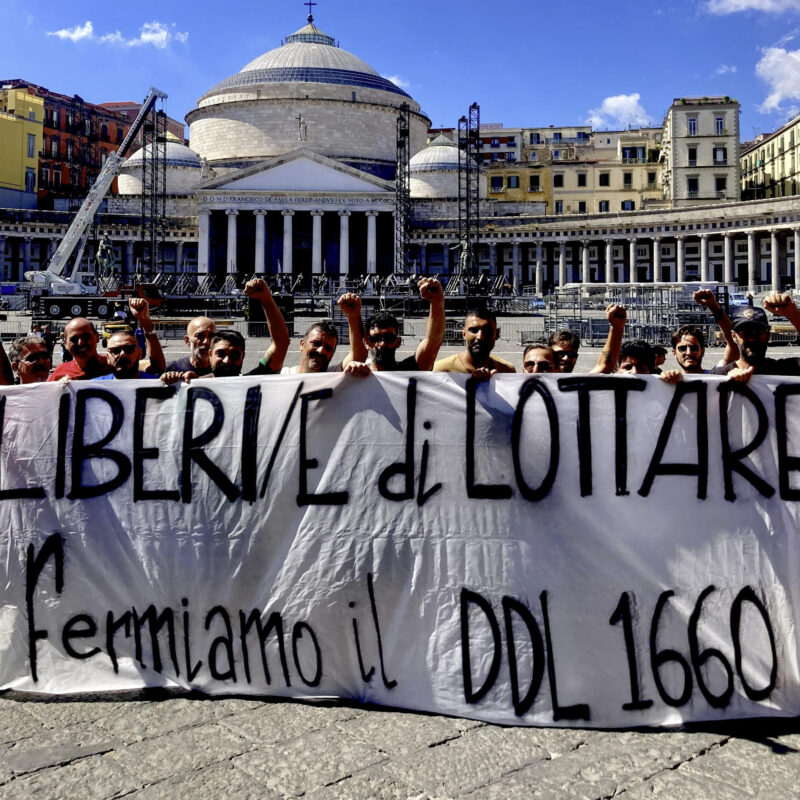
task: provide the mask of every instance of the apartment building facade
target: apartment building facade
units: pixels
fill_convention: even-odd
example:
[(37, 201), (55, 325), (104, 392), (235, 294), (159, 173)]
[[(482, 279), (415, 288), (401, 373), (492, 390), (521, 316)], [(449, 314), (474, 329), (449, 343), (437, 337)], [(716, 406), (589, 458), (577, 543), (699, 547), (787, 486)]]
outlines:
[(29, 90), (3, 86), (0, 90), (0, 207), (24, 209), (35, 208), (37, 199), (38, 159), (42, 144), (44, 113), (44, 101)]
[(739, 103), (728, 96), (709, 97), (684, 97), (675, 99), (667, 112), (663, 127), (661, 154), (661, 177), (664, 199), (673, 209), (717, 202), (733, 202), (739, 199), (741, 182), (740, 171)]
[[(0, 86), (24, 90), (42, 99), (44, 108), (41, 148), (38, 152), (37, 204), (39, 208), (61, 210), (78, 207), (102, 168), (109, 153), (117, 149), (130, 127), (130, 120), (124, 115), (85, 101), (78, 95), (67, 96), (21, 79), (14, 79), (0, 82)], [(111, 191), (116, 194), (116, 180)]]
[(762, 134), (753, 141), (743, 145), (740, 158), (742, 200), (778, 198), (797, 195), (800, 188), (800, 118), (799, 115), (771, 134)]

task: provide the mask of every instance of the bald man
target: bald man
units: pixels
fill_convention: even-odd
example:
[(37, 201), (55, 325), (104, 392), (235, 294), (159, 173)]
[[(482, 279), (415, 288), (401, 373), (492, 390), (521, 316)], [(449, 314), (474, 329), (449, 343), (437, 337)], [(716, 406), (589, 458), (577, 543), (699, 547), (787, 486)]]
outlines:
[(200, 316), (191, 320), (187, 326), (187, 332), (183, 340), (190, 349), (190, 355), (168, 364), (166, 368), (167, 372), (192, 372), (199, 376), (211, 373), (210, 357), (211, 353), (211, 342), (216, 333), (216, 326), (214, 321), (208, 317)]
[(50, 376), (49, 381), (57, 380), (63, 377), (68, 377), (73, 380), (89, 380), (111, 373), (112, 368), (108, 363), (106, 357), (97, 353), (97, 347), (99, 340), (99, 336), (92, 322), (86, 318), (76, 317), (67, 324), (64, 330), (64, 341), (66, 350), (73, 356), (72, 360), (59, 365)]

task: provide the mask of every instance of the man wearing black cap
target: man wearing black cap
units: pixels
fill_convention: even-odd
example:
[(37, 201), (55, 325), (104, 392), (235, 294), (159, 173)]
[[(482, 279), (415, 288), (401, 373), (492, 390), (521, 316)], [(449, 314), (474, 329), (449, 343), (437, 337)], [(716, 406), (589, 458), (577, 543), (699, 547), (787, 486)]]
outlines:
[[(710, 370), (710, 374), (725, 375), (731, 379), (746, 381), (754, 374), (792, 376), (800, 376), (800, 359), (794, 357), (779, 359), (773, 359), (766, 356), (769, 341), (770, 329), (767, 315), (764, 310), (753, 307), (737, 307), (731, 315), (732, 335), (740, 350), (740, 356), (738, 360), (727, 365)], [(764, 308), (773, 314), (785, 317), (800, 333), (800, 312), (789, 294), (772, 293), (764, 299)]]

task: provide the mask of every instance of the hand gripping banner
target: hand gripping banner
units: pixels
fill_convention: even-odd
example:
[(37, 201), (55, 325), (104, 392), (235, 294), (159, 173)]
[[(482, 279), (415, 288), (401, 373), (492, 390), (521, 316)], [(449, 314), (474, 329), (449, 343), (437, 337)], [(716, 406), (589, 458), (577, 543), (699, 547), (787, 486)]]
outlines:
[(55, 384), (0, 389), (0, 688), (67, 694), (173, 685), (218, 694), (343, 698), (512, 724), (617, 727), (800, 713), (797, 616), (800, 605), (800, 381), (756, 377), (747, 384), (697, 377), (669, 387), (654, 377), (505, 375), (476, 385), (461, 375), (402, 373), (358, 378), (332, 375), (204, 380), (177, 389), (154, 381)]

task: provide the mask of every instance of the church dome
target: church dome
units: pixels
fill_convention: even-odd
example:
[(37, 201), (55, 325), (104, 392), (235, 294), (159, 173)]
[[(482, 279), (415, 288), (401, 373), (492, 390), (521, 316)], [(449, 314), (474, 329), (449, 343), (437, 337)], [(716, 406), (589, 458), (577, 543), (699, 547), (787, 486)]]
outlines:
[(459, 169), (459, 163), (465, 164), (465, 156), (453, 142), (441, 134), (426, 147), (410, 159), (409, 168), (411, 173), (415, 173), (441, 170), (450, 171)]
[[(201, 181), (203, 165), (198, 155), (188, 147), (178, 142), (166, 142), (165, 147), (166, 173), (166, 194), (171, 195), (181, 195), (193, 191)], [(142, 191), (142, 173), (145, 150), (149, 151), (153, 145), (147, 145), (135, 152), (121, 165), (118, 181), (118, 191), (120, 195), (140, 195)]]
[(287, 83), (318, 83), (358, 87), (386, 91), (408, 97), (407, 93), (380, 74), (358, 57), (338, 47), (334, 39), (317, 28), (313, 23), (313, 18), (309, 17), (309, 23), (286, 39), (282, 46), (261, 55), (246, 65), (238, 72), (216, 85), (204, 95), (203, 100), (218, 94), (262, 84)]
[(387, 180), (395, 178), (397, 119), (400, 107), (407, 103), (410, 115), (410, 153), (423, 149), (430, 121), (407, 93), (355, 55), (339, 48), (333, 37), (319, 29), (309, 14), (307, 25), (284, 39), (282, 45), (259, 56), (206, 92), (187, 116), (192, 149), (221, 175), (303, 148)]

